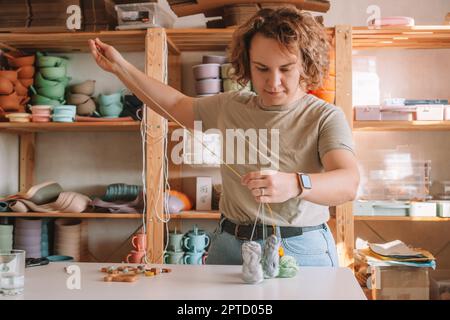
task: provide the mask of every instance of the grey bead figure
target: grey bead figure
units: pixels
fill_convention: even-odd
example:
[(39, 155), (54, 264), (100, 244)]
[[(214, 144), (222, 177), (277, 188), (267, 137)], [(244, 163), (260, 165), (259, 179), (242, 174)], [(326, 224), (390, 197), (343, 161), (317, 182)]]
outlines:
[(258, 242), (252, 241), (242, 243), (242, 254), (243, 262), (242, 277), (245, 282), (251, 284), (256, 284), (262, 282), (264, 278), (263, 274), (263, 270), (261, 264), (261, 254), (262, 252), (261, 247)]
[(273, 278), (278, 276), (279, 272), (279, 253), (280, 239), (275, 235), (271, 235), (266, 239), (262, 261), (262, 266), (264, 273), (264, 278)]

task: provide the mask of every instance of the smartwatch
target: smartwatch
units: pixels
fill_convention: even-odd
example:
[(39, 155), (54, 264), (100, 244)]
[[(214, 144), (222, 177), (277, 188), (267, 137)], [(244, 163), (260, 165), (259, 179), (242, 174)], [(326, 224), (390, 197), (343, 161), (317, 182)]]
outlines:
[(300, 173), (302, 172), (297, 172), (297, 176), (301, 190), (300, 195), (299, 193), (298, 197), (303, 197), (312, 190), (312, 182), (310, 177), (308, 174)]

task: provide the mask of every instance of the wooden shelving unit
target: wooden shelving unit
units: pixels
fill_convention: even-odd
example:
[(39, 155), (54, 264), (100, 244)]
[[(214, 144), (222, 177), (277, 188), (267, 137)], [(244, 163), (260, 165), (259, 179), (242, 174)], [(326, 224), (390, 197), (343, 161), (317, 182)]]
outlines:
[(24, 212), (20, 213), (14, 212), (1, 212), (0, 217), (38, 217), (42, 218), (46, 217), (51, 218), (82, 218), (82, 219), (86, 218), (117, 219), (142, 219), (143, 214), (137, 213), (52, 213), (30, 212)]
[(198, 219), (215, 220), (219, 220), (220, 216), (220, 212), (218, 211), (205, 212), (199, 211), (185, 211), (175, 214), (170, 214), (170, 218), (173, 219)]
[(439, 222), (445, 222), (450, 221), (450, 218), (438, 217), (420, 217), (400, 216), (354, 216), (355, 221), (418, 221)]
[(97, 132), (106, 131), (138, 131), (140, 127), (140, 121), (128, 121), (126, 122), (84, 122), (62, 123), (53, 122), (45, 123), (35, 123), (31, 122), (27, 123), (22, 123), (0, 122), (0, 132), (23, 133), (58, 132), (68, 131), (66, 132), (86, 131), (84, 132), (93, 131)]
[(353, 130), (356, 131), (450, 131), (450, 121), (353, 121)]

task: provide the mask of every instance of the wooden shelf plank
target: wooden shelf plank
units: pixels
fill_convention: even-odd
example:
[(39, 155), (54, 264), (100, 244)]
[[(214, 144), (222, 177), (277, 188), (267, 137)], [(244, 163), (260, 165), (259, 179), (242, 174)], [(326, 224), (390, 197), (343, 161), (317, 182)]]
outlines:
[(356, 131), (411, 131), (415, 130), (420, 131), (446, 131), (450, 130), (450, 121), (353, 121), (353, 130)]
[(202, 211), (197, 211), (193, 210), (191, 211), (185, 211), (175, 214), (170, 214), (170, 218), (173, 219), (206, 219), (217, 220), (221, 217), (219, 216), (221, 215), (219, 211), (212, 211), (208, 212)]
[(140, 121), (127, 121), (125, 122), (84, 122), (62, 123), (53, 122), (43, 123), (35, 123), (31, 122), (27, 123), (22, 123), (0, 122), (0, 132), (11, 132), (15, 133), (22, 132), (39, 132), (72, 131), (139, 131), (140, 127)]
[(353, 48), (364, 50), (366, 49), (389, 48), (422, 49), (439, 48), (450, 48), (450, 26), (443, 26), (424, 26), (402, 27), (383, 27), (379, 28), (357, 27), (352, 27), (352, 34)]
[(25, 212), (21, 213), (17, 212), (1, 212), (0, 217), (40, 217), (63, 218), (98, 218), (121, 219), (141, 219), (143, 214), (137, 213), (52, 213), (30, 212)]
[(354, 216), (354, 220), (357, 221), (420, 221), (437, 222), (450, 221), (450, 218), (436, 217), (421, 217), (399, 216)]

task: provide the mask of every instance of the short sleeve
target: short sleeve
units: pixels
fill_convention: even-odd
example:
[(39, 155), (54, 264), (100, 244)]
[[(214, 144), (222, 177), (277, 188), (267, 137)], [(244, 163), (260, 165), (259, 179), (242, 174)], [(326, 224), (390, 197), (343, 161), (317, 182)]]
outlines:
[(324, 155), (329, 151), (336, 149), (343, 149), (348, 150), (355, 154), (352, 133), (344, 114), (339, 108), (333, 107), (331, 111), (326, 116), (323, 120), (319, 130), (319, 136), (318, 147), (320, 158), (323, 159)]
[(209, 129), (218, 127), (218, 120), (220, 116), (224, 98), (223, 94), (219, 94), (207, 97), (195, 98), (193, 106), (194, 116), (194, 121), (202, 121), (202, 130), (205, 131)]

